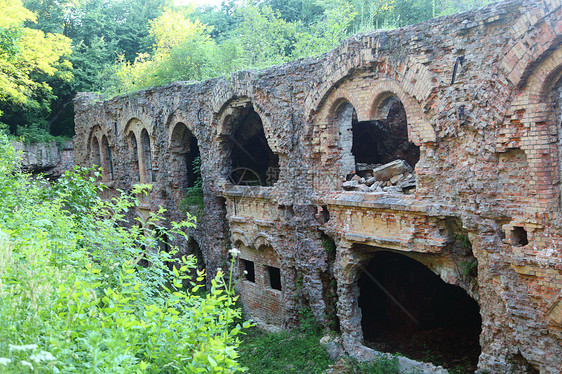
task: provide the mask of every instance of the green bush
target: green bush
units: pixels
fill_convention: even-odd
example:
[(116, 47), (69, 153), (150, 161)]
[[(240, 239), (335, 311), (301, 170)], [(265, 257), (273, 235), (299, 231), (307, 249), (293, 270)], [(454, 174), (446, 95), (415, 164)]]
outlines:
[[(213, 281), (211, 289), (205, 294), (198, 292), (197, 280), (192, 280), (192, 286), (186, 289), (183, 285), (191, 268), (195, 267), (194, 257), (182, 258), (181, 263), (168, 267), (173, 253), (158, 252), (158, 235), (151, 231), (122, 225), (129, 210), (139, 203), (133, 197), (124, 194), (110, 201), (103, 201), (97, 196), (101, 187), (95, 184), (95, 172), (84, 170), (66, 174), (60, 181), (52, 186), (23, 174), (18, 168), (18, 158), (5, 136), (0, 135), (0, 372), (5, 373), (157, 373), (231, 373), (244, 371), (237, 361), (238, 332), (249, 324), (234, 326), (240, 315), (232, 288), (224, 283), (221, 272)], [(192, 222), (173, 223), (166, 236), (181, 235)], [(150, 218), (156, 225), (161, 227), (159, 213)], [(151, 266), (140, 266), (142, 259)], [(199, 282), (205, 275), (199, 271)]]

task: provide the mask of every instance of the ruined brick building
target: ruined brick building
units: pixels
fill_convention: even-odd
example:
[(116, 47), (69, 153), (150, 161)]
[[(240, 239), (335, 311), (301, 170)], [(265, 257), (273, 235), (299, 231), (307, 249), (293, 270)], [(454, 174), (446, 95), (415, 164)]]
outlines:
[(171, 221), (183, 218), (179, 205), (195, 176), (190, 164), (200, 155), (205, 207), (189, 242), (180, 244), (185, 252), (196, 254), (211, 275), (228, 263), (230, 247), (240, 248), (239, 272), (247, 270), (239, 289), (245, 313), (264, 326), (290, 327), (297, 323), (301, 309), (310, 308), (318, 320), (341, 333), (344, 348), (352, 355), (369, 358), (374, 349), (382, 351), (424, 344), (434, 352), (465, 354), (479, 370), (497, 373), (520, 372), (559, 373), (562, 363), (562, 45), (562, 12), (560, 0), (516, 0), (395, 30), (356, 35), (317, 59), (305, 59), (259, 71), (244, 71), (199, 83), (180, 82), (103, 101), (88, 93), (76, 98), (76, 161), (81, 166), (102, 165), (108, 190), (129, 190), (134, 182), (150, 183), (154, 187), (135, 212), (142, 219), (162, 205)]

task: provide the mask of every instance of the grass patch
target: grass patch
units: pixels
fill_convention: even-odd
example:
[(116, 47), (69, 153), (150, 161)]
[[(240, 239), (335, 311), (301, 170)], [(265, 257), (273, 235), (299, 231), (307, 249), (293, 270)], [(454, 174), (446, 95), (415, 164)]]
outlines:
[(285, 331), (278, 333), (266, 333), (255, 327), (247, 331), (247, 335), (242, 338), (242, 342), (239, 348), (239, 364), (249, 368), (249, 374), (288, 373), (324, 373), (332, 362), (325, 349), (319, 342), (321, 336), (299, 332)]

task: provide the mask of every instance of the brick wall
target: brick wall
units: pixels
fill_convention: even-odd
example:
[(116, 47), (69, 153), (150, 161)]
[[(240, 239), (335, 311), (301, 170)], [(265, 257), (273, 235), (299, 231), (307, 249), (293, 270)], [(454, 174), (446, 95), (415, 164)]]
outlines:
[[(185, 193), (175, 182), (182, 177), (172, 136), (176, 123), (184, 123), (197, 139), (201, 155), (205, 206), (196, 230), (190, 232), (199, 245), (210, 275), (228, 263), (228, 250), (235, 245), (261, 269), (254, 285), (241, 281), (240, 290), (246, 313), (268, 325), (293, 327), (303, 306), (311, 309), (318, 320), (327, 324), (336, 318), (326, 311), (328, 280), (337, 280), (337, 315), (346, 349), (357, 357), (373, 353), (363, 345), (357, 283), (357, 265), (367, 260), (356, 249), (358, 245), (382, 248), (414, 257), (447, 282), (461, 287), (479, 303), (482, 321), (480, 369), (500, 373), (515, 371), (513, 364), (520, 361), (545, 373), (557, 373), (562, 363), (562, 232), (560, 198), (560, 110), (557, 106), (562, 68), (562, 13), (560, 1), (515, 0), (394, 30), (362, 34), (343, 41), (339, 47), (317, 59), (306, 59), (258, 71), (246, 71), (196, 84), (177, 83), (103, 101), (88, 93), (76, 98), (76, 162), (81, 165), (93, 164), (92, 134), (106, 136), (113, 152), (115, 179), (111, 187), (127, 190), (136, 180), (127, 136), (132, 123), (149, 133), (153, 191), (140, 208), (145, 213), (164, 205), (169, 220), (182, 219), (178, 206)], [(399, 98), (406, 112), (409, 141), (420, 147), (420, 159), (415, 168), (416, 186), (414, 194), (342, 191), (344, 165), (350, 166), (348, 144), (340, 139), (337, 112), (345, 102), (353, 105), (358, 121), (381, 120), (381, 104), (390, 95)], [(272, 187), (234, 186), (227, 180), (232, 163), (227, 142), (231, 121), (241, 105), (251, 105), (260, 117), (269, 146), (279, 158), (279, 179)], [(270, 289), (265, 280), (263, 266), (274, 263), (281, 269), (282, 291)], [(478, 262), (478, 275), (470, 280), (459, 273), (458, 262), (473, 258)], [(460, 236), (471, 240), (472, 253), (458, 253)], [(327, 234), (337, 245), (336, 254), (329, 254), (322, 243)], [(526, 245), (516, 238), (522, 229), (527, 235)], [(145, 153), (139, 152), (141, 168), (145, 168)]]

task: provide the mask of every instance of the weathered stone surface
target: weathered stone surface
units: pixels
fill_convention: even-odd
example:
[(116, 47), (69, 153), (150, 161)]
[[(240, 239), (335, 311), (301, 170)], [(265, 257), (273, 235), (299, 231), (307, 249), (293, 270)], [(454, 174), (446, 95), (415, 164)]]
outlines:
[(378, 167), (373, 170), (373, 177), (378, 181), (389, 181), (393, 184), (397, 182), (400, 179), (394, 179), (404, 173), (411, 173), (412, 169), (405, 161), (401, 160), (397, 160), (392, 162)]
[(51, 178), (56, 178), (60, 176), (67, 170), (71, 170), (74, 165), (74, 152), (72, 142), (68, 141), (60, 147), (56, 142), (46, 143), (25, 144), (17, 141), (12, 141), (12, 146), (21, 154), (21, 167), (34, 173), (42, 173)]
[[(419, 262), (445, 282), (460, 287), (478, 304), (481, 321), (479, 370), (494, 373), (528, 372), (558, 373), (562, 363), (562, 330), (559, 305), (562, 300), (562, 207), (560, 196), (562, 114), (560, 72), (562, 68), (562, 13), (560, 1), (513, 0), (391, 31), (365, 33), (346, 40), (337, 48), (318, 59), (307, 59), (259, 71), (246, 71), (196, 84), (177, 83), (104, 101), (85, 93), (76, 98), (76, 162), (85, 166), (112, 161), (113, 175), (106, 173), (103, 180), (114, 189), (128, 190), (136, 182), (152, 183), (154, 189), (134, 214), (144, 219), (161, 205), (168, 210), (167, 219), (182, 219), (178, 206), (189, 184), (187, 160), (195, 138), (200, 151), (205, 208), (189, 243), (177, 242), (185, 253), (195, 253), (202, 259), (210, 275), (228, 264), (228, 248), (238, 247), (247, 266), (254, 265), (255, 281), (241, 280), (240, 293), (245, 313), (266, 326), (295, 326), (303, 307), (310, 308), (317, 319), (328, 326), (338, 324), (345, 351), (359, 358), (372, 358), (375, 351), (365, 346), (359, 282), (363, 269), (379, 250), (397, 253)], [(232, 136), (244, 142), (259, 132), (258, 116), (269, 148), (278, 159), (265, 152), (255, 162), (270, 169), (254, 173), (258, 185), (233, 185), (230, 177), (238, 163)], [(398, 159), (409, 162), (415, 171), (392, 187), (387, 181), (370, 181), (359, 164), (388, 163)], [(377, 146), (384, 154), (374, 154), (375, 147), (353, 147), (352, 123), (367, 133), (384, 134)], [(343, 186), (353, 173), (364, 178), (369, 191), (345, 191)], [(235, 130), (248, 122), (249, 131), (241, 135)], [(382, 191), (386, 189), (409, 189), (411, 194)], [(374, 162), (367, 157), (372, 148)]]

